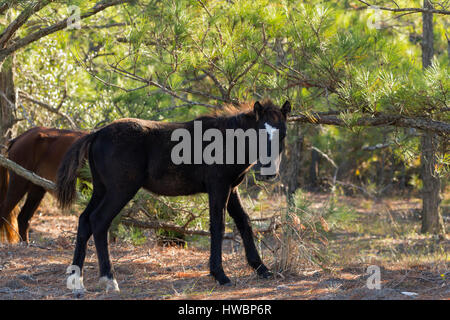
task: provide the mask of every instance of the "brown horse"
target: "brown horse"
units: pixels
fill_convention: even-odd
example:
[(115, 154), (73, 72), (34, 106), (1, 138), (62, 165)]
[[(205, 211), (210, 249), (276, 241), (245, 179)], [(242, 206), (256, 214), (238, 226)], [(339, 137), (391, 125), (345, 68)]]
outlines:
[[(63, 130), (41, 127), (36, 127), (27, 131), (9, 142), (8, 149), (8, 158), (25, 168), (48, 180), (55, 181), (58, 167), (65, 153), (73, 143), (86, 134), (80, 131)], [(28, 242), (28, 238), (29, 222), (40, 203), (46, 192), (45, 189), (32, 183), (24, 178), (10, 171), (3, 167), (0, 168), (0, 242), (6, 242), (14, 243), (20, 240)], [(18, 215), (17, 203), (23, 198), (26, 193), (28, 197)]]

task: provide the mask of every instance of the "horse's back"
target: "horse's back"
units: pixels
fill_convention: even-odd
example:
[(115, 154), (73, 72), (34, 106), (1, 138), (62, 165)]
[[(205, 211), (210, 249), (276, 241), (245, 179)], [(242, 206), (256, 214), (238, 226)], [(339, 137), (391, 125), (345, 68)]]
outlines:
[(174, 129), (181, 127), (183, 123), (174, 123), (128, 118), (124, 118), (115, 121), (96, 132), (96, 137), (91, 147), (90, 156), (94, 169), (104, 185), (120, 184), (124, 185), (131, 184), (135, 181), (140, 181), (142, 187), (156, 194), (174, 196), (192, 194), (204, 191), (200, 175), (190, 166), (176, 166), (171, 160), (171, 151), (176, 142), (171, 140), (171, 134)]
[(132, 118), (123, 118), (115, 121), (95, 133), (96, 137), (91, 147), (90, 160), (94, 162), (93, 166), (98, 173), (103, 185), (133, 185), (134, 181), (140, 181), (142, 187), (156, 194), (170, 196), (190, 195), (207, 192), (208, 185), (220, 181), (229, 180), (233, 187), (239, 184), (250, 167), (246, 165), (234, 166), (220, 165), (194, 164), (192, 158), (190, 163), (175, 164), (172, 158), (173, 148), (180, 142), (172, 139), (172, 133), (179, 128), (185, 129), (192, 135), (189, 144), (193, 151), (195, 135), (193, 121), (184, 123), (152, 121)]
[(65, 130), (52, 128), (40, 127), (36, 127), (27, 131), (11, 141), (9, 145), (8, 156), (11, 160), (47, 179), (54, 181), (58, 167), (65, 153), (74, 142), (87, 133), (79, 131)]

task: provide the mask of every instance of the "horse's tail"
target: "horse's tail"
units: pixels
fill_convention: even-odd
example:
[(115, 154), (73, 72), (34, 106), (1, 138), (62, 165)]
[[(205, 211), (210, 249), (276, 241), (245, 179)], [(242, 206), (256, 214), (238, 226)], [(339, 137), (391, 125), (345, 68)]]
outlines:
[(9, 181), (9, 174), (8, 170), (4, 167), (0, 166), (0, 243), (6, 242), (13, 243), (19, 242), (20, 238), (18, 234), (18, 229), (17, 216), (19, 207), (15, 206), (15, 208), (9, 212), (4, 217), (3, 207), (6, 197), (8, 189)]
[(74, 143), (66, 153), (58, 169), (56, 181), (57, 188), (56, 193), (59, 205), (63, 208), (69, 207), (74, 201), (76, 197), (76, 185), (77, 173), (84, 160), (88, 155), (89, 149), (92, 142), (96, 136), (96, 132), (95, 132), (81, 138)]
[(8, 170), (4, 167), (0, 166), (0, 205), (5, 201), (8, 188), (9, 178), (9, 174)]
[[(9, 170), (4, 167), (0, 166), (0, 208), (3, 203), (6, 199), (8, 189), (9, 181)], [(5, 148), (8, 151), (8, 153), (14, 143), (16, 142), (17, 138), (10, 141), (9, 142)], [(0, 221), (0, 226), (2, 222), (3, 221)], [(0, 218), (0, 220), (4, 220), (2, 219)], [(7, 155), (6, 153), (5, 156)], [(1, 215), (1, 210), (0, 213)]]

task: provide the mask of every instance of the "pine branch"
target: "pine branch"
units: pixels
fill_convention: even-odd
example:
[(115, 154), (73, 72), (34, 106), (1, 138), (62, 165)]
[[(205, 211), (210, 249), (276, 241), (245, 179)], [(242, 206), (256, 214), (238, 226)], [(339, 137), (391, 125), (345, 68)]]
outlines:
[[(355, 121), (351, 126), (392, 126), (409, 128), (413, 128), (426, 131), (430, 131), (443, 136), (450, 136), (450, 123), (442, 122), (424, 118), (419, 118), (407, 117), (400, 115), (391, 115), (380, 113), (374, 114), (376, 115), (362, 117)], [(336, 115), (331, 115), (327, 113), (315, 113), (311, 115), (305, 115), (303, 114), (290, 116), (287, 121), (294, 122), (334, 125), (341, 126), (348, 126), (348, 123)]]
[(2, 155), (0, 155), (0, 165), (12, 171), (22, 177), (30, 181), (34, 184), (42, 187), (47, 190), (56, 190), (56, 185), (51, 181), (46, 179), (39, 176), (33, 172), (26, 169)]
[[(0, 50), (0, 63), (2, 63), (9, 55), (33, 42), (38, 40), (46, 36), (66, 28), (69, 20), (69, 17), (58, 22), (51, 26), (41, 29), (22, 38), (18, 39), (12, 44), (1, 49)], [(119, 0), (105, 1), (105, 0), (97, 3), (96, 5), (86, 12), (80, 15), (80, 19), (82, 20), (94, 15), (110, 7), (126, 3), (132, 0)]]
[(444, 10), (431, 9), (421, 8), (398, 8), (382, 7), (375, 5), (373, 5), (367, 2), (362, 0), (357, 0), (360, 2), (364, 4), (369, 7), (376, 8), (379, 10), (389, 11), (398, 13), (400, 12), (421, 13), (430, 13), (435, 14), (450, 15), (450, 11)]
[(0, 14), (3, 14), (9, 7), (8, 3), (7, 2), (3, 2), (5, 3), (0, 4)]
[(35, 2), (30, 5), (20, 13), (18, 17), (8, 25), (8, 26), (0, 35), (0, 47), (5, 47), (7, 43), (18, 29), (27, 22), (28, 19), (35, 13), (39, 11), (51, 2), (51, 0), (41, 1)]
[[(120, 222), (125, 225), (147, 229), (162, 229), (168, 231), (172, 231), (177, 232), (182, 234), (193, 235), (206, 236), (210, 236), (210, 233), (207, 231), (190, 229), (179, 226), (172, 223), (161, 222), (156, 220), (152, 221), (142, 221), (131, 218), (123, 218)], [(233, 237), (229, 235), (224, 235), (224, 239), (233, 239)]]

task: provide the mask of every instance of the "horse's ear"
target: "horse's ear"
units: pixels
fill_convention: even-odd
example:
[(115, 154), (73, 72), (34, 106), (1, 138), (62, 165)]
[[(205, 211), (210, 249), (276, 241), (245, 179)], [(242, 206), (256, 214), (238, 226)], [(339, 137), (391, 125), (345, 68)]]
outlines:
[(260, 103), (259, 101), (256, 101), (254, 105), (254, 113), (256, 117), (256, 121), (257, 120), (262, 117), (263, 107)]
[(281, 109), (282, 112), (285, 117), (287, 116), (287, 114), (291, 112), (291, 105), (289, 101), (286, 101), (283, 105)]

